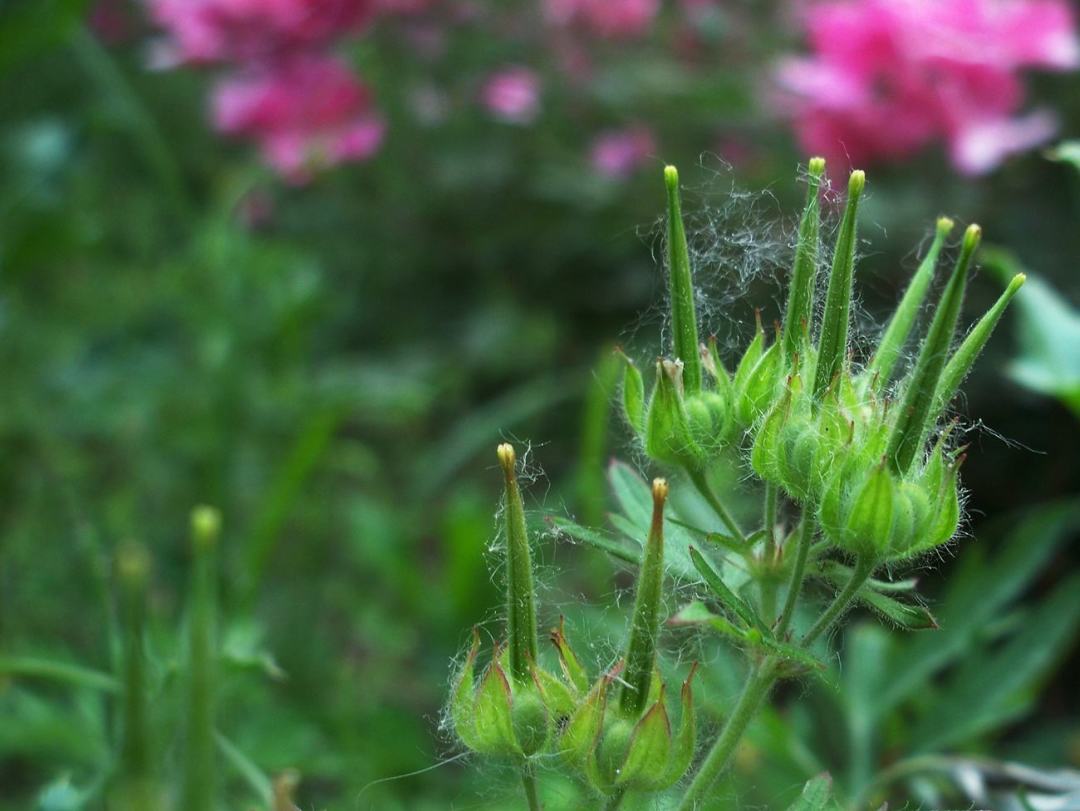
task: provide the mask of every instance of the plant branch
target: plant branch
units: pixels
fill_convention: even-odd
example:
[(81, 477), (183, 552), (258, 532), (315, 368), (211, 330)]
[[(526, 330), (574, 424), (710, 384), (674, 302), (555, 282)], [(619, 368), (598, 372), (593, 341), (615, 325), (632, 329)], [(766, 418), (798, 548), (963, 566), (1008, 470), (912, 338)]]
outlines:
[(522, 767), (522, 781), (528, 805), (529, 811), (541, 811), (542, 807), (539, 801), (536, 779), (531, 767), (527, 762)]
[(695, 811), (706, 798), (713, 784), (729, 768), (738, 743), (777, 679), (776, 670), (776, 659), (767, 656), (753, 671), (727, 721), (678, 805), (675, 811)]
[(687, 468), (686, 471), (695, 487), (721, 519), (727, 529), (742, 547), (746, 547), (747, 539), (735, 519), (711, 488), (703, 472)]
[(620, 807), (625, 795), (625, 789), (620, 789), (608, 799), (603, 808), (603, 811), (616, 811)]
[(875, 568), (877, 561), (872, 555), (863, 554), (858, 557), (850, 580), (836, 596), (832, 602), (807, 633), (800, 644), (807, 649), (815, 640), (828, 630), (849, 606), (862, 586)]
[(761, 593), (762, 613), (766, 623), (772, 623), (776, 615), (776, 583), (772, 576), (776, 558), (776, 546), (775, 531), (777, 512), (778, 495), (776, 485), (767, 482), (765, 490), (763, 517), (764, 544), (762, 558), (765, 569), (765, 575), (761, 581)]
[(779, 621), (776, 633), (778, 637), (783, 637), (792, 622), (796, 605), (802, 589), (809, 554), (816, 528), (816, 522), (812, 517), (804, 513), (801, 520), (795, 558), (784, 606)]

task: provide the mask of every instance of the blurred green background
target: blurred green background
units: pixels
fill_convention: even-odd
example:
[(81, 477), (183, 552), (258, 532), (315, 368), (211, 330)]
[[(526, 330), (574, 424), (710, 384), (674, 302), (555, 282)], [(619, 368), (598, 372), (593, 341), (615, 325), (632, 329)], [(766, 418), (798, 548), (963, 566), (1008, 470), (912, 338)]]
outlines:
[[(336, 167), (298, 187), (272, 176), (249, 146), (221, 140), (206, 122), (206, 72), (149, 70), (139, 8), (128, 9), (136, 34), (109, 42), (88, 26), (84, 2), (4, 2), (0, 10), (0, 663), (29, 656), (111, 671), (116, 642), (111, 560), (118, 543), (136, 538), (153, 553), (149, 653), (162, 684), (169, 686), (188, 572), (187, 516), (195, 504), (214, 504), (224, 515), (222, 594), (227, 671), (220, 729), (263, 772), (300, 771), (299, 808), (505, 808), (513, 775), (480, 773), (466, 760), (361, 790), (372, 781), (427, 769), (458, 751), (438, 726), (451, 666), (473, 624), (492, 620), (500, 595), (489, 569), (498, 486), (492, 450), (501, 437), (533, 443), (530, 507), (600, 523), (611, 502), (604, 475), (608, 457), (635, 458), (612, 406), (611, 347), (618, 342), (644, 358), (659, 344), (663, 280), (654, 258), (663, 161), (680, 165), (713, 330), (744, 336), (756, 305), (772, 314), (802, 189), (793, 179), (803, 157), (784, 127), (763, 112), (751, 81), (771, 40), (792, 36), (767, 29), (743, 52), (680, 64), (660, 42), (612, 47), (590, 92), (549, 91), (542, 119), (529, 128), (504, 125), (465, 103), (437, 126), (410, 117), (405, 90), (427, 79), (473, 78), (517, 54), (516, 39), (458, 29), (437, 65), (413, 57), (406, 24), (389, 20), (346, 49), (366, 71), (389, 123), (385, 143), (369, 162)], [(986, 666), (1078, 568), (1076, 505), (1080, 486), (1080, 320), (1080, 173), (1033, 150), (981, 179), (961, 178), (933, 150), (913, 161), (870, 167), (860, 281), (865, 325), (894, 302), (936, 214), (982, 223), (995, 265), (1020, 264), (1046, 286), (1025, 290), (967, 386), (969, 534), (932, 570), (918, 572), (930, 601), (963, 618), (972, 608), (943, 584), (983, 575), (1033, 562), (991, 605), (995, 622), (967, 629), (941, 667), (924, 676), (956, 708), (948, 667)], [(0, 670), (0, 809), (76, 808), (108, 766), (116, 733), (111, 703), (96, 690)], [(1080, 768), (1076, 600), (1052, 609), (1055, 636), (1001, 700), (1000, 715), (928, 748)], [(547, 605), (578, 612), (597, 628), (622, 626), (611, 596), (632, 581), (599, 553), (541, 539)], [(825, 738), (834, 688), (806, 688), (815, 697), (771, 732), (766, 718), (743, 759), (777, 769), (740, 793), (748, 804), (788, 793), (800, 777), (794, 742)], [(590, 169), (584, 132), (629, 119), (649, 121), (658, 136), (655, 154), (628, 179), (603, 178)], [(1032, 93), (1058, 110), (1064, 134), (1080, 129), (1076, 76), (1037, 79)], [(928, 688), (891, 719), (882, 765), (918, 735), (919, 701), (931, 702)], [(181, 710), (166, 688), (153, 707), (167, 769), (176, 761), (171, 731)], [(969, 318), (998, 294), (996, 275), (985, 270), (971, 286)], [(901, 646), (901, 635), (865, 628), (848, 635), (854, 645)], [(718, 53), (737, 19), (721, 19), (701, 36)], [(229, 776), (233, 809), (256, 805), (243, 778)], [(1062, 524), (1015, 536), (1018, 519)], [(729, 156), (721, 145), (736, 135), (744, 146)]]

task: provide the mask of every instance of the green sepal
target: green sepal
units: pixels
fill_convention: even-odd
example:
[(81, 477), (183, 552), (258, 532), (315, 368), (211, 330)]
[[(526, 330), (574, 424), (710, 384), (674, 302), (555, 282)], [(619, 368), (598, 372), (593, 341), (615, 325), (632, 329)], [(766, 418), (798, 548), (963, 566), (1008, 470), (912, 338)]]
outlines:
[(755, 316), (756, 329), (754, 337), (744, 353), (737, 366), (732, 383), (733, 390), (737, 396), (738, 392), (745, 390), (749, 376), (760, 360), (765, 350), (765, 336), (760, 316), (760, 311), (756, 311)]
[(780, 475), (778, 460), (780, 452), (780, 434), (789, 417), (791, 402), (790, 389), (782, 398), (775, 403), (765, 417), (755, 434), (750, 459), (752, 468), (763, 480), (774, 483), (779, 483)]
[(806, 204), (801, 220), (789, 287), (789, 296), (784, 319), (783, 333), (781, 341), (785, 358), (791, 360), (808, 341), (813, 310), (820, 236), (820, 186), (825, 168), (825, 159), (818, 157), (810, 159), (808, 166), (808, 183)]
[(693, 759), (696, 745), (696, 717), (693, 706), (692, 681), (699, 663), (694, 662), (682, 686), (681, 693), (681, 707), (679, 731), (673, 737), (666, 774), (661, 781), (664, 788), (674, 785), (686, 775)]
[(888, 544), (891, 537), (893, 517), (894, 483), (885, 465), (881, 464), (876, 467), (867, 478), (852, 501), (852, 505), (845, 522), (845, 536), (849, 550), (859, 552), (867, 552), (884, 549)]
[(733, 395), (733, 388), (732, 379), (719, 353), (716, 336), (714, 335), (709, 337), (707, 344), (703, 344), (700, 349), (703, 367), (713, 381), (713, 390), (719, 394), (730, 400)]
[(556, 719), (564, 719), (569, 717), (575, 709), (579, 696), (574, 687), (566, 683), (553, 674), (540, 667), (535, 667), (534, 677), (539, 686), (546, 705), (552, 716)]
[(1024, 274), (1017, 274), (1012, 279), (1004, 291), (995, 303), (973, 327), (945, 366), (937, 385), (934, 408), (930, 416), (931, 422), (936, 422), (947, 407), (980, 354), (1016, 292), (1022, 287), (1027, 278)]
[(753, 424), (769, 407), (773, 401), (782, 370), (782, 357), (779, 343), (774, 343), (763, 353), (753, 368), (745, 377), (742, 385), (737, 387), (735, 406), (735, 417), (744, 427)]
[(482, 745), (481, 737), (476, 733), (476, 700), (474, 680), (475, 664), (480, 646), (479, 631), (474, 627), (470, 649), (456, 679), (451, 701), (451, 718), (456, 734), (467, 748), (478, 751)]
[(664, 701), (663, 689), (658, 700), (648, 709), (638, 722), (631, 736), (626, 757), (615, 781), (616, 786), (652, 791), (667, 787), (663, 782), (667, 773), (672, 741), (671, 727)]
[(622, 387), (622, 393), (624, 414), (633, 431), (640, 436), (645, 432), (645, 404), (644, 383), (640, 371), (630, 358), (620, 351), (619, 353), (624, 363)]
[(866, 372), (875, 392), (883, 392), (890, 382), (893, 371), (914, 324), (935, 272), (938, 257), (945, 240), (954, 225), (953, 220), (943, 217), (938, 219), (934, 238), (929, 250), (919, 266), (893, 315), (885, 332), (882, 337)]
[(956, 265), (937, 307), (934, 317), (917, 359), (915, 367), (906, 385), (904, 395), (890, 439), (887, 454), (892, 470), (900, 475), (906, 473), (925, 443), (925, 438), (932, 426), (934, 416), (933, 411), (938, 383), (949, 353), (965, 292), (968, 266), (980, 240), (981, 230), (973, 224), (967, 229)]
[(565, 617), (560, 617), (559, 625), (550, 632), (550, 638), (557, 650), (562, 671), (567, 682), (577, 691), (583, 694), (589, 690), (589, 680), (586, 670), (570, 645), (565, 634)]
[(520, 754), (512, 721), (512, 693), (509, 681), (496, 655), (484, 674), (476, 693), (474, 709), (475, 746), (470, 747), (482, 754), (504, 755)]
[(669, 267), (673, 347), (675, 357), (683, 362), (686, 393), (697, 394), (702, 389), (702, 371), (700, 359), (694, 288), (688, 249), (681, 211), (678, 174), (675, 166), (665, 166), (664, 174), (668, 206), (668, 236), (667, 240)]
[(865, 185), (865, 174), (860, 170), (855, 170), (849, 177), (847, 201), (835, 247), (821, 329), (817, 349), (817, 360), (813, 393), (815, 397), (820, 397), (843, 367), (848, 349), (848, 336), (856, 241), (858, 205)]
[(570, 764), (582, 767), (590, 760), (602, 730), (609, 686), (619, 669), (617, 668), (610, 673), (603, 675), (586, 695), (568, 721), (560, 738), (559, 749), (563, 756)]
[(646, 418), (645, 449), (648, 456), (659, 461), (676, 466), (686, 466), (696, 469), (705, 461), (701, 450), (694, 442), (683, 400), (682, 381), (682, 366), (681, 362), (663, 361), (657, 363), (656, 379)]

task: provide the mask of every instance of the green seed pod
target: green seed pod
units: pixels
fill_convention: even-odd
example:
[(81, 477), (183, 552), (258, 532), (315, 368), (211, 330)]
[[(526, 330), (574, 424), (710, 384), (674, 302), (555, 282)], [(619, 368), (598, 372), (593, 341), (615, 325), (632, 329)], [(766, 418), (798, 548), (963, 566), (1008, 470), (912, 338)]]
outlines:
[(675, 166), (665, 166), (664, 174), (668, 205), (668, 248), (673, 347), (675, 358), (684, 364), (686, 393), (697, 394), (702, 389), (702, 369), (699, 354), (699, 347), (694, 290), (686, 237), (682, 218), (678, 174)]
[(938, 219), (934, 239), (928, 252), (914, 275), (883, 336), (867, 370), (867, 375), (875, 392), (884, 391), (890, 382), (893, 370), (914, 324), (935, 272), (937, 260), (944, 242), (954, 225), (951, 219), (943, 217)]
[(216, 549), (221, 526), (220, 514), (214, 508), (204, 506), (194, 509), (191, 518), (191, 537), (194, 556), (192, 580), (188, 606), (186, 720), (184, 759), (183, 808), (187, 811), (212, 811), (217, 801), (217, 754), (214, 741), (217, 692), (217, 576)]
[(847, 201), (835, 247), (820, 335), (817, 347), (818, 356), (813, 391), (815, 397), (820, 397), (843, 367), (848, 349), (848, 334), (851, 305), (858, 206), (865, 184), (864, 172), (857, 170), (852, 172), (849, 178)]
[(903, 399), (889, 442), (887, 454), (892, 470), (898, 474), (905, 474), (925, 445), (926, 438), (936, 418), (933, 412), (937, 386), (951, 346), (964, 295), (968, 266), (980, 240), (981, 231), (977, 225), (967, 228), (955, 269), (941, 297), (932, 322), (922, 346), (914, 369), (906, 385)]
[(511, 706), (511, 724), (516, 744), (521, 753), (527, 757), (543, 750), (549, 741), (552, 725), (547, 705), (537, 680), (531, 685), (527, 684), (519, 685), (513, 691)]
[(511, 444), (503, 443), (497, 447), (497, 455), (504, 472), (505, 488), (504, 532), (507, 546), (506, 561), (507, 593), (507, 625), (511, 674), (517, 683), (525, 683), (531, 679), (531, 670), (537, 660), (537, 629), (532, 567), (522, 500), (516, 477), (516, 454)]
[(595, 764), (595, 773), (600, 779), (594, 787), (603, 793), (608, 794), (615, 788), (622, 768), (627, 758), (631, 740), (635, 731), (636, 721), (626, 717), (616, 716), (605, 719), (604, 727), (594, 754)]
[(929, 420), (936, 422), (954, 396), (990, 337), (993, 331), (1015, 293), (1022, 287), (1027, 277), (1022, 273), (1014, 276), (1004, 291), (995, 303), (970, 331), (954, 354), (949, 360), (941, 374), (936, 390), (934, 407)]
[(730, 403), (723, 395), (714, 391), (704, 391), (697, 395), (686, 399), (685, 404), (691, 436), (694, 442), (706, 455), (715, 454), (728, 442), (728, 433), (731, 421)]
[(664, 563), (664, 537), (663, 530), (664, 508), (669, 491), (667, 481), (657, 478), (652, 483), (653, 508), (651, 525), (645, 546), (638, 581), (633, 616), (625, 660), (626, 666), (620, 698), (620, 709), (625, 716), (635, 718), (640, 715), (649, 697), (653, 683), (662, 594)]
[(682, 364), (678, 361), (657, 362), (656, 379), (646, 418), (645, 443), (646, 453), (655, 460), (676, 466), (686, 466), (697, 470), (704, 462), (704, 453), (694, 440), (685, 406), (682, 384)]
[(825, 159), (818, 157), (809, 160), (807, 200), (800, 224), (798, 239), (789, 287), (789, 297), (785, 314), (782, 341), (785, 358), (790, 360), (808, 344), (809, 331), (813, 310), (816, 281), (820, 225), (820, 185), (825, 171)]

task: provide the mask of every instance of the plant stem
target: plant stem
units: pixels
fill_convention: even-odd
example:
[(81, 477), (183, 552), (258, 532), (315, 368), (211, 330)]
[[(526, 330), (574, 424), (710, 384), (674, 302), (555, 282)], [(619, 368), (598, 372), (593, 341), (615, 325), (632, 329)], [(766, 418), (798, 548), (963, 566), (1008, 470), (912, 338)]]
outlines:
[(815, 640), (829, 629), (848, 607), (872, 572), (876, 565), (877, 561), (872, 555), (863, 554), (858, 557), (851, 578), (841, 591), (837, 594), (833, 601), (806, 634), (801, 643), (804, 648), (808, 648)]
[(617, 811), (621, 804), (625, 796), (625, 789), (620, 789), (608, 799), (604, 806), (603, 811)]
[(541, 811), (542, 807), (539, 801), (535, 776), (531, 768), (527, 763), (522, 766), (522, 781), (528, 805), (529, 811)]
[(707, 481), (703, 472), (687, 468), (687, 472), (695, 487), (721, 519), (727, 529), (741, 546), (745, 547), (748, 543), (745, 535), (734, 518), (712, 490)]
[(764, 576), (761, 581), (761, 597), (763, 618), (768, 623), (772, 623), (776, 615), (776, 583), (772, 577), (774, 565), (776, 561), (776, 545), (775, 532), (778, 496), (776, 487), (771, 483), (766, 483), (763, 517), (764, 545), (762, 559), (765, 569)]
[(777, 637), (783, 637), (792, 622), (796, 605), (801, 592), (809, 553), (816, 527), (816, 522), (812, 517), (804, 513), (801, 520), (795, 558), (785, 602), (776, 631)]
[(716, 779), (728, 769), (737, 746), (746, 729), (770, 691), (777, 678), (775, 658), (767, 657), (753, 671), (727, 721), (678, 805), (675, 811), (695, 811), (706, 797)]

